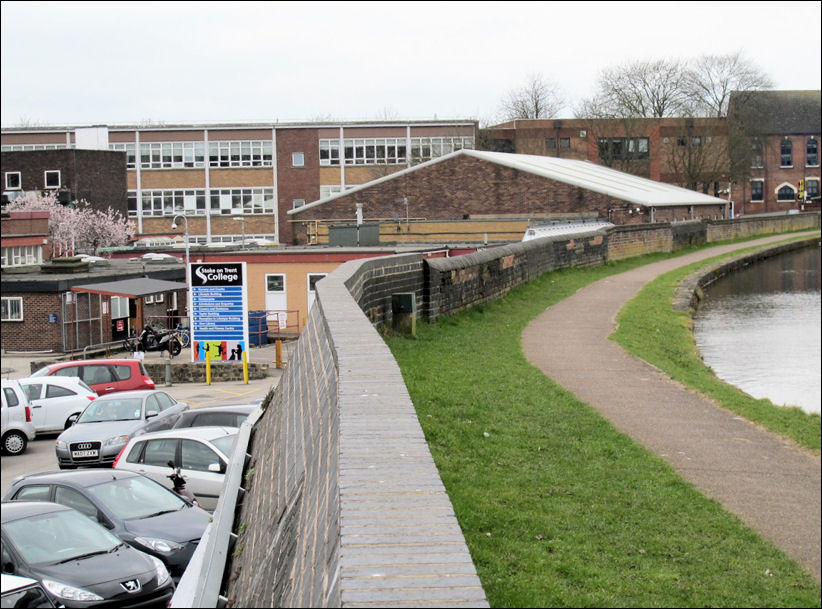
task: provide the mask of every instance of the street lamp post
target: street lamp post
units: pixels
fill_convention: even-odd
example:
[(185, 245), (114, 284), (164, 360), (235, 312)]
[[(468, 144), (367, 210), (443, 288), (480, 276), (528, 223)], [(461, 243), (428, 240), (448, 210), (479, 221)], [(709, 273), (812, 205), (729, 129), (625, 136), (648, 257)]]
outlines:
[(234, 217), (234, 221), (241, 221), (242, 223), (242, 236), (241, 249), (245, 249), (245, 220), (244, 216), (240, 216), (238, 217)]
[[(186, 215), (175, 215), (172, 222), (172, 229), (176, 229), (178, 225), (176, 221), (179, 216), (184, 220), (185, 240), (185, 266), (187, 290), (186, 307), (186, 316), (191, 316), (191, 294), (189, 272), (189, 265), (190, 261), (189, 254), (189, 231), (187, 219)], [(193, 331), (189, 326), (189, 332)]]

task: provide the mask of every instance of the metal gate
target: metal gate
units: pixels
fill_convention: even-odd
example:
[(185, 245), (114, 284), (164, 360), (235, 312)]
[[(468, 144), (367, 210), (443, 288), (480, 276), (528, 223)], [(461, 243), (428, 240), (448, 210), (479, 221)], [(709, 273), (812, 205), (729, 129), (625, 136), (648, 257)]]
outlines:
[(61, 295), (62, 321), (62, 339), (63, 351), (69, 353), (82, 350), (86, 347), (103, 343), (105, 339), (103, 324), (103, 310), (107, 303), (102, 295), (82, 292), (66, 292)]

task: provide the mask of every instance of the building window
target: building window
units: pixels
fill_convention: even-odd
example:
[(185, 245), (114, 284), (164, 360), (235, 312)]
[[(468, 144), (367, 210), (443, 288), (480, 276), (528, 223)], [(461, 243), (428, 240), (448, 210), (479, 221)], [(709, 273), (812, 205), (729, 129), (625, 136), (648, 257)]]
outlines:
[(763, 201), (764, 186), (764, 182), (761, 180), (751, 181), (751, 200), (759, 202)]
[[(178, 213), (185, 213), (193, 215), (204, 215), (206, 211), (206, 190), (142, 190), (141, 195), (141, 206), (142, 216), (163, 216), (174, 215)], [(130, 216), (131, 214), (131, 193), (129, 193), (128, 202)], [(133, 198), (136, 211), (136, 191)]]
[[(193, 142), (156, 142), (140, 144), (140, 169), (169, 169), (202, 168), (205, 164), (205, 143), (200, 141)], [(128, 152), (128, 144), (124, 144), (124, 149)]]
[(559, 148), (562, 149), (570, 149), (570, 138), (559, 138)]
[(112, 143), (108, 145), (110, 150), (121, 151), (126, 152), (127, 169), (136, 169), (136, 143)]
[(59, 170), (50, 170), (44, 172), (44, 181), (46, 189), (58, 189), (61, 185), (61, 174)]
[(819, 166), (818, 155), (818, 143), (815, 138), (811, 138), (807, 141), (806, 154), (806, 162), (807, 166)]
[(781, 143), (780, 153), (781, 157), (780, 166), (783, 167), (792, 167), (792, 141), (789, 139), (783, 139)]
[(781, 202), (790, 201), (794, 201), (796, 198), (796, 191), (793, 186), (787, 184), (783, 184), (777, 191), (777, 200)]
[[(408, 140), (402, 137), (392, 138), (352, 138), (343, 140), (342, 153), (346, 165), (380, 165), (407, 164), (409, 157), (413, 163), (424, 162), (464, 148), (469, 149), (473, 148), (473, 137), (416, 137), (410, 139), (411, 151), (407, 150)], [(340, 139), (321, 139), (319, 143), (320, 166), (336, 166), (340, 164)]]
[(271, 140), (250, 140), (248, 141), (222, 141), (209, 143), (209, 167), (273, 167), (273, 149)]
[(305, 162), (304, 153), (300, 152), (295, 152), (297, 153), (292, 153), (292, 167), (305, 167)]
[(556, 149), (556, 139), (554, 138), (547, 138), (545, 141), (546, 149), (548, 150), (552, 150)]
[(262, 214), (274, 212), (274, 188), (234, 188), (232, 189), (212, 189), (210, 196), (210, 214), (234, 215), (247, 214)]
[(758, 140), (754, 140), (752, 143), (751, 156), (751, 168), (759, 168), (763, 167), (763, 155), (762, 142)]
[(42, 246), (38, 245), (31, 245), (29, 246), (14, 246), (2, 248), (2, 267), (21, 266), (37, 264), (42, 264)]
[(296, 209), (305, 206), (306, 203), (304, 199), (296, 199), (294, 200), (293, 201), (293, 209)]
[(807, 199), (814, 199), (819, 198), (819, 179), (807, 179), (806, 182), (806, 195)]
[(27, 144), (23, 145), (17, 144), (19, 145), (4, 145), (0, 148), (3, 152), (14, 151), (50, 150), (74, 149), (74, 145), (68, 146), (64, 144)]
[(23, 321), (23, 301), (22, 297), (2, 297), (1, 302), (1, 310), (0, 321)]
[(5, 172), (5, 186), (7, 190), (17, 190), (21, 189), (21, 172)]
[(643, 160), (649, 158), (649, 138), (603, 138), (599, 140), (600, 160), (605, 162), (616, 160)]
[(148, 295), (144, 297), (144, 303), (147, 304), (153, 304), (154, 302), (154, 295)]

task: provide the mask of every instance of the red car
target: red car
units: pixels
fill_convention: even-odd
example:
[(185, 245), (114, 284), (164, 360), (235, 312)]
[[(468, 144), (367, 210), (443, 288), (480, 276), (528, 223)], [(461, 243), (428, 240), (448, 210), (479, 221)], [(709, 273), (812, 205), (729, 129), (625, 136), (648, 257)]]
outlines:
[(80, 360), (54, 363), (46, 366), (31, 375), (32, 377), (45, 376), (68, 376), (79, 377), (93, 390), (100, 396), (115, 392), (135, 390), (155, 389), (155, 383), (148, 375), (142, 361), (133, 359), (98, 359), (94, 360)]

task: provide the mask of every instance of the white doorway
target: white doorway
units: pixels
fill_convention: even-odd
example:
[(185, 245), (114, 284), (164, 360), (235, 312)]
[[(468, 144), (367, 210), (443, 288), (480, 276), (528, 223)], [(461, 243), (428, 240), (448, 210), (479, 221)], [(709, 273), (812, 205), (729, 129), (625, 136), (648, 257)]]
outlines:
[(287, 318), (286, 312), (280, 316), (272, 311), (280, 311), (285, 312), (288, 307), (287, 299), (286, 278), (285, 274), (273, 274), (265, 274), (266, 289), (265, 294), (265, 307), (268, 312), (267, 321), (269, 328), (283, 326), (280, 317)]
[(307, 313), (310, 312), (316, 298), (316, 283), (328, 275), (327, 273), (309, 273), (307, 276), (307, 286), (308, 290), (307, 295)]

